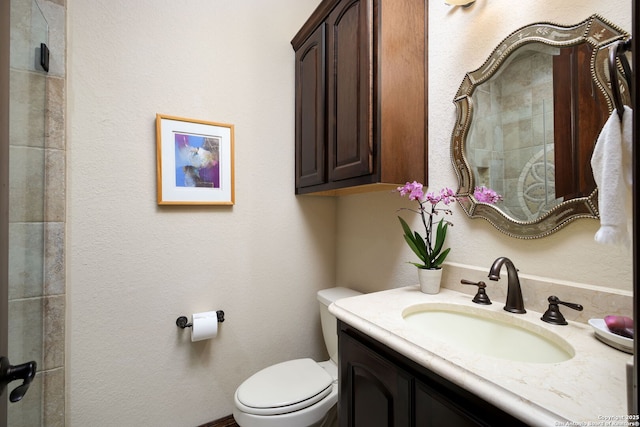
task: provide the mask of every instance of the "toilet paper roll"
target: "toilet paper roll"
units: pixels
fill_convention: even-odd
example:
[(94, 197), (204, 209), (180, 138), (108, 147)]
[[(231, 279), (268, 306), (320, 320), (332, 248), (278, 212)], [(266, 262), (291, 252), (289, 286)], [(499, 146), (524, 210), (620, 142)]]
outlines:
[(191, 341), (194, 342), (216, 337), (218, 332), (218, 319), (215, 311), (196, 313), (192, 315)]

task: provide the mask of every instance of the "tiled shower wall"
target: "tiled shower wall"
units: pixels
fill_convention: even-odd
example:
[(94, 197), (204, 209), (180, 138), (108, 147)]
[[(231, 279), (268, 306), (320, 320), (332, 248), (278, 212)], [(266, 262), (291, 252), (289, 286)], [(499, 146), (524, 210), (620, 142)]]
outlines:
[[(485, 185), (506, 196), (501, 207), (513, 218), (527, 221), (538, 217), (540, 206), (535, 202), (555, 199), (555, 192), (553, 186), (544, 186), (546, 194), (527, 193), (528, 188), (539, 188), (540, 181), (532, 179), (530, 185), (524, 178), (523, 170), (529, 170), (543, 157), (546, 164), (553, 164), (553, 69), (551, 54), (532, 51), (527, 53), (521, 53), (503, 66), (498, 80), (494, 77), (479, 87), (473, 96), (477, 111), (482, 111), (483, 116), (482, 120), (473, 125), (473, 146), (469, 146), (468, 150), (476, 166), (476, 178), (479, 185)], [(550, 158), (544, 158), (544, 150)], [(532, 206), (527, 204), (530, 197)]]
[(48, 24), (48, 40), (45, 40), (51, 52), (49, 73), (34, 71), (35, 53), (30, 29), (34, 21), (34, 0), (11, 0), (10, 147), (10, 187), (9, 320), (9, 356), (13, 364), (34, 360), (38, 363), (38, 374), (21, 403), (9, 405), (9, 426), (65, 426), (65, 356), (65, 116), (65, 23), (66, 9), (65, 0), (36, 0)]
[[(502, 86), (503, 106), (507, 110), (503, 112), (501, 124), (505, 145), (508, 141), (509, 150), (504, 150), (504, 178), (507, 186), (506, 193), (519, 196), (507, 207), (518, 220), (533, 220), (546, 211), (549, 206), (541, 206), (534, 202), (529, 205), (528, 200), (542, 201), (546, 200), (555, 201), (555, 189), (552, 185), (554, 180), (553, 174), (545, 180), (545, 175), (541, 173), (529, 182), (524, 177), (523, 171), (530, 171), (536, 162), (538, 166), (534, 172), (554, 170), (539, 165), (553, 164), (553, 142), (554, 138), (553, 123), (553, 57), (548, 52), (540, 53), (535, 51), (526, 56), (520, 55), (505, 72)], [(530, 187), (537, 189), (531, 192)], [(545, 156), (544, 151), (551, 154)]]

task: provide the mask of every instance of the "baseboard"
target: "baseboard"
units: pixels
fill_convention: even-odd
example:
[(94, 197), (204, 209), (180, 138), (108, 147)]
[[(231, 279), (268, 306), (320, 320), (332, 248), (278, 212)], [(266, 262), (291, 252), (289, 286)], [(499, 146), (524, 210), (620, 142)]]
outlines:
[(235, 421), (232, 415), (204, 424), (197, 427), (239, 427), (237, 423)]

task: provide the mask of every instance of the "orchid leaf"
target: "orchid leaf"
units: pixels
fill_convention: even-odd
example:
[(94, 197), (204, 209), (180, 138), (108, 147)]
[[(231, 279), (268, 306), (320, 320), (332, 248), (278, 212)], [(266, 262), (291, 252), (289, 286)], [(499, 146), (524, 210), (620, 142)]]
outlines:
[(412, 234), (413, 234), (411, 229), (404, 219), (400, 217), (398, 217), (399, 220), (402, 226), (404, 232), (406, 236), (412, 236)]
[(427, 253), (426, 243), (424, 239), (418, 232), (414, 233), (415, 238), (414, 240), (416, 244), (416, 246), (420, 249), (423, 254)]
[(425, 264), (422, 264), (414, 262), (410, 262), (408, 263), (412, 264), (418, 268), (423, 269), (425, 268)]
[(406, 240), (409, 246), (418, 257), (420, 260), (425, 261), (426, 258), (424, 252), (421, 251), (414, 241), (405, 236), (405, 240)]
[(433, 252), (436, 256), (440, 252), (443, 246), (446, 237), (446, 233), (448, 225), (448, 223), (444, 223), (444, 219), (441, 219), (437, 225), (436, 238), (435, 246), (434, 247)]
[(424, 265), (422, 268), (430, 269), (433, 268), (433, 264), (431, 259), (430, 257), (426, 257)]
[[(398, 217), (403, 229), (404, 233), (404, 238), (408, 245), (411, 249), (418, 257), (418, 258), (424, 262), (426, 262), (426, 246), (424, 240), (418, 233), (414, 233), (404, 219)], [(413, 263), (419, 266), (422, 266), (422, 264)]]
[(424, 256), (416, 245), (416, 244), (412, 239), (412, 238), (406, 235), (405, 234), (405, 239), (408, 245), (419, 258), (424, 261)]
[(445, 260), (451, 248), (447, 248), (435, 259), (433, 263), (433, 267), (436, 268), (440, 266)]

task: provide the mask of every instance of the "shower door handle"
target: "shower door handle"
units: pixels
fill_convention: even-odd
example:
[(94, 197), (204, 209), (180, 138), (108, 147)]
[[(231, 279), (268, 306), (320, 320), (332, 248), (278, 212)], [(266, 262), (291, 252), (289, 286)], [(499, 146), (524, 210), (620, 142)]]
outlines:
[(0, 395), (2, 395), (7, 385), (12, 381), (22, 379), (23, 383), (14, 389), (10, 394), (10, 401), (14, 403), (19, 401), (23, 398), (36, 374), (37, 365), (35, 361), (31, 361), (20, 365), (12, 366), (7, 357), (2, 356), (0, 359)]

